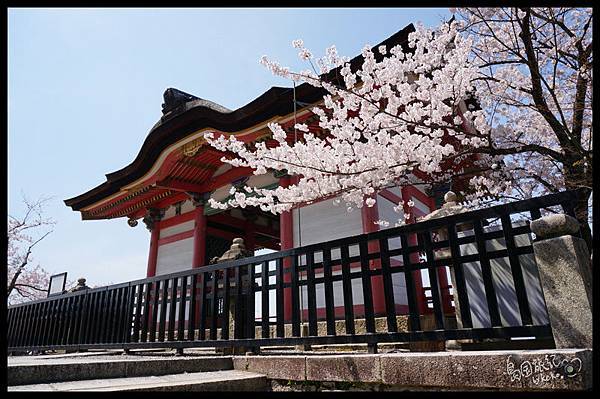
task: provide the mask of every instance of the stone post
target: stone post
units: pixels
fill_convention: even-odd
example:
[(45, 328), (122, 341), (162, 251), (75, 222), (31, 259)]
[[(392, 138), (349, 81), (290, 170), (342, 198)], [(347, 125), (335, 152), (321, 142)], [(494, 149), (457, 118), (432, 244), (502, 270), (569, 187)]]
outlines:
[(573, 235), (578, 233), (580, 228), (579, 222), (573, 217), (562, 214), (553, 214), (530, 222), (531, 230), (536, 236), (536, 240), (533, 244), (535, 258), (539, 271), (540, 280), (543, 291), (556, 348), (592, 348), (592, 279), (590, 257), (585, 241)]
[[(220, 263), (233, 260), (251, 256), (252, 254), (246, 250), (243, 238), (234, 238), (231, 247), (219, 258), (213, 259), (210, 263)], [(236, 307), (241, 306), (243, 310), (246, 304), (242, 302), (248, 297), (244, 295), (241, 297), (231, 294), (229, 300), (230, 300), (229, 313), (229, 325), (220, 327), (229, 329), (229, 338), (233, 340), (235, 323), (244, 323), (245, 318), (243, 316), (241, 321), (236, 319)], [(216, 353), (222, 353), (226, 355), (245, 354), (247, 351), (258, 352), (259, 348), (249, 347), (251, 348), (241, 347), (225, 347), (221, 348), (216, 348)], [(251, 312), (252, 318), (254, 314), (254, 309), (245, 309), (246, 312)], [(231, 287), (232, 291), (235, 287), (232, 283)], [(231, 269), (224, 271), (229, 273)], [(252, 283), (249, 280), (248, 285)]]
[[(417, 220), (420, 222), (436, 218), (440, 218), (464, 212), (466, 210), (462, 205), (458, 204), (458, 199), (456, 194), (449, 190), (444, 197), (444, 203), (440, 209), (435, 210)], [(460, 301), (458, 296), (458, 292), (456, 288), (456, 280), (454, 268), (450, 267), (451, 284), (453, 288), (453, 297), (455, 312), (455, 316), (457, 328), (462, 328), (462, 323), (460, 309)], [(442, 346), (449, 350), (455, 350), (460, 349), (460, 344), (464, 342), (471, 342), (471, 340), (448, 340), (443, 343), (437, 342), (435, 347)], [(434, 251), (434, 258), (438, 259), (451, 257), (451, 253), (450, 248), (443, 248)], [(433, 231), (437, 234), (439, 241), (443, 241), (448, 240), (448, 233), (447, 228), (443, 227)], [(460, 231), (471, 228), (471, 225), (463, 224)], [(434, 320), (428, 320), (421, 317), (422, 323), (432, 323)]]

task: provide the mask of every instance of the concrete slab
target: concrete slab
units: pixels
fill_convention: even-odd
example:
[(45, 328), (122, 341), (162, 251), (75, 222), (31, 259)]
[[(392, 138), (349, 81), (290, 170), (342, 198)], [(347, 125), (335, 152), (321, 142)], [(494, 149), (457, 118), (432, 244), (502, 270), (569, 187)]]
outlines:
[(236, 357), (233, 362), (235, 368), (263, 374), (272, 379), (294, 381), (326, 381), (368, 384), (377, 384), (402, 390), (425, 390), (429, 389), (452, 390), (506, 390), (510, 391), (533, 390), (589, 390), (592, 386), (592, 349), (545, 350), (516, 350), (488, 351), (404, 353), (367, 355), (256, 356)]
[(292, 356), (284, 355), (282, 356), (233, 356), (233, 362), (234, 368), (243, 367), (243, 370), (260, 373), (271, 379), (280, 379), (303, 380), (306, 378), (306, 356)]
[(497, 389), (513, 391), (528, 390), (589, 390), (592, 386), (592, 351), (588, 349), (570, 350), (493, 351), (479, 352), (451, 352), (395, 354), (381, 355), (382, 383), (389, 385), (397, 385), (407, 387), (427, 387), (447, 389)]
[(115, 378), (173, 374), (187, 372), (197, 372), (233, 369), (231, 358), (216, 356), (142, 356), (130, 355), (118, 356), (110, 355), (102, 356), (78, 358), (73, 357), (45, 358), (32, 357), (9, 363), (8, 368), (8, 385), (16, 385), (50, 383), (71, 380), (84, 380), (106, 378)]
[(188, 373), (171, 375), (90, 380), (18, 386), (8, 387), (8, 391), (263, 391), (267, 390), (267, 380), (263, 375), (235, 370), (192, 373)]
[(380, 362), (371, 355), (356, 355), (352, 356), (342, 355), (336, 356), (318, 356), (306, 357), (306, 380), (336, 381), (363, 382), (379, 382), (381, 378)]

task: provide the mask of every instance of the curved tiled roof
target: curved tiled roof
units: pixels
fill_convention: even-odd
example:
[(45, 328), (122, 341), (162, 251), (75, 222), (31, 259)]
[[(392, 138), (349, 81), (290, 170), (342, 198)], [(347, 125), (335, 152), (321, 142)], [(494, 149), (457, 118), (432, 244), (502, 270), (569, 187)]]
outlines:
[[(170, 88), (165, 91), (163, 109), (164, 114), (149, 132), (137, 156), (130, 164), (119, 170), (106, 175), (107, 181), (90, 190), (73, 198), (64, 200), (66, 205), (77, 211), (100, 200), (116, 193), (124, 186), (143, 176), (152, 166), (165, 148), (194, 132), (207, 127), (226, 132), (234, 132), (249, 128), (274, 117), (287, 115), (293, 112), (293, 88), (272, 87), (251, 102), (233, 111), (219, 104)], [(305, 83), (296, 87), (296, 101), (309, 104), (318, 102), (326, 92), (322, 89)], [(406, 45), (409, 33), (414, 31), (414, 26), (410, 24), (376, 46), (384, 45), (391, 47), (401, 43), (407, 51)], [(362, 61), (362, 56), (358, 56), (351, 60), (351, 68), (357, 68)], [(336, 70), (328, 72), (327, 76), (333, 80), (336, 76)]]

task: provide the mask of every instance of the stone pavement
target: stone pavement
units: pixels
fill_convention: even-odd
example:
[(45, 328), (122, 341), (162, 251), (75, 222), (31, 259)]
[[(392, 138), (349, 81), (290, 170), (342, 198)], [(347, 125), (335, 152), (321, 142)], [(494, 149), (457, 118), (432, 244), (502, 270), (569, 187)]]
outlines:
[(172, 351), (163, 352), (133, 351), (128, 355), (111, 352), (58, 355), (9, 357), (8, 368), (9, 390), (212, 390), (263, 390), (320, 390), (407, 391), (439, 390), (566, 391), (590, 390), (592, 386), (592, 349), (505, 350), (456, 352), (409, 352), (370, 354), (348, 353), (327, 354), (310, 352), (290, 354), (285, 353), (236, 356), (220, 356), (190, 349), (184, 356), (174, 356)]

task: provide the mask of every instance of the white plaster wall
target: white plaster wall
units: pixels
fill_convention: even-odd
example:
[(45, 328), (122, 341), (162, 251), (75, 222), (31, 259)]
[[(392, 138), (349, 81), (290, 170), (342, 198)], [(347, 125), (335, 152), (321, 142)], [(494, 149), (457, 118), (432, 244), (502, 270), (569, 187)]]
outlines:
[(159, 246), (158, 248), (157, 265), (156, 274), (159, 275), (167, 274), (192, 268), (193, 248), (193, 237)]
[(328, 199), (323, 201), (302, 207), (302, 209), (293, 209), (294, 231), (294, 247), (303, 246), (312, 244), (360, 234), (363, 232), (361, 214), (360, 210), (354, 208), (352, 212), (347, 211), (345, 206), (340, 205), (338, 206), (333, 205), (333, 199)]
[[(501, 319), (503, 326), (515, 326), (521, 324), (519, 309), (514, 286), (510, 264), (508, 258), (490, 259), (494, 285)], [(481, 270), (480, 262), (463, 263), (463, 269), (466, 282), (471, 313), (474, 328), (491, 326)], [(548, 317), (536, 263), (533, 254), (519, 255), (519, 261), (521, 265), (534, 325), (548, 324)], [(506, 249), (504, 238), (486, 241), (486, 251)], [(477, 254), (477, 248), (476, 243), (460, 245), (461, 255)], [(529, 245), (531, 241), (530, 235), (519, 235), (514, 238), (517, 246)], [(497, 226), (486, 226), (483, 231), (488, 232), (499, 230)], [(472, 230), (467, 232), (459, 232), (457, 237), (473, 234)]]
[(161, 229), (159, 237), (160, 239), (175, 235), (184, 232), (193, 230), (194, 226), (194, 220), (189, 220), (189, 221), (182, 223), (166, 228)]

